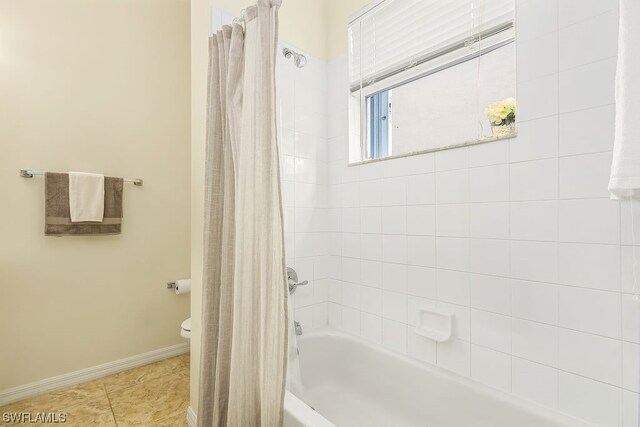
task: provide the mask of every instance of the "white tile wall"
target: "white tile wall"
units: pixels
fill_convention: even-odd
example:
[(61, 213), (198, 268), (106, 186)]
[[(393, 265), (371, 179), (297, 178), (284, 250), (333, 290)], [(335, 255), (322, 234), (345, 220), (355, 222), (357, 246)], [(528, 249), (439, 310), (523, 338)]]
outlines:
[[(556, 115), (518, 123), (518, 138), (510, 140), (509, 154), (511, 162), (516, 162), (538, 160), (557, 157), (559, 148), (558, 139), (558, 118)], [(577, 133), (576, 125), (565, 131), (568, 135), (571, 132)], [(579, 135), (581, 140), (577, 144), (582, 144), (583, 135)]]
[(590, 17), (568, 26), (561, 28), (559, 32), (559, 69), (564, 70), (590, 63), (606, 58), (615, 57), (617, 52), (617, 25), (618, 19), (617, 10), (611, 9), (601, 14)]
[(495, 351), (488, 348), (475, 345), (471, 346), (471, 377), (487, 385), (504, 390), (511, 390), (511, 359), (510, 355), (499, 351)]
[(513, 317), (523, 319), (554, 325), (558, 323), (558, 286), (539, 282), (533, 282), (518, 280), (512, 280), (511, 285), (511, 313)]
[(516, 357), (512, 357), (512, 392), (517, 395), (527, 398), (551, 408), (557, 408), (558, 402), (558, 371), (553, 368)]
[[(287, 261), (310, 286), (299, 288), (294, 298), (295, 316), (305, 330), (329, 324), (401, 353), (603, 426), (638, 426), (639, 301), (634, 300), (634, 257), (640, 260), (640, 247), (634, 252), (633, 245), (640, 241), (640, 209), (634, 209), (636, 237), (632, 236), (631, 204), (609, 201), (606, 188), (613, 141), (617, 0), (517, 0), (519, 137), (506, 141), (347, 168), (348, 142), (346, 94), (347, 80), (346, 55), (328, 63), (309, 56), (308, 66), (300, 70), (278, 55), (277, 81), (281, 122), (280, 138)], [(437, 344), (414, 333), (417, 309), (424, 306), (437, 306), (455, 314), (454, 340)], [(220, 14), (213, 21), (225, 22), (232, 17)]]
[[(295, 310), (294, 316), (302, 325), (305, 331), (331, 323), (345, 325), (353, 333), (360, 333), (360, 302), (361, 294), (356, 287), (335, 288), (334, 282), (341, 275), (352, 281), (358, 281), (360, 277), (359, 258), (362, 254), (359, 234), (341, 233), (336, 240), (329, 232), (331, 219), (329, 205), (334, 203), (335, 194), (329, 194), (327, 116), (326, 103), (316, 101), (327, 99), (327, 63), (307, 54), (308, 64), (304, 69), (295, 68), (292, 62), (278, 54), (276, 79), (281, 133), (280, 137), (285, 225), (285, 244), (287, 265), (296, 269), (300, 280), (309, 280), (309, 285), (298, 288), (293, 298)], [(358, 232), (361, 223), (357, 184), (341, 188), (344, 207), (355, 207), (343, 212), (339, 221)], [(352, 311), (345, 310), (339, 313), (329, 309), (328, 302), (332, 298), (354, 307)], [(341, 253), (333, 247), (344, 248), (344, 254), (351, 257), (352, 262), (342, 262), (332, 255)]]
[[(559, 354), (558, 367), (566, 371), (592, 378), (616, 386), (621, 386), (622, 352), (622, 346), (620, 341), (596, 335), (584, 333), (561, 328), (559, 338)], [(603, 364), (603, 360), (608, 362)]]
[(574, 287), (561, 286), (559, 290), (559, 325), (568, 328), (614, 338), (621, 338), (621, 297), (618, 293)]
[[(539, 38), (550, 33), (556, 33), (558, 28), (558, 0), (548, 0), (528, 1), (518, 1), (516, 9), (518, 26), (517, 33), (518, 41), (526, 41)], [(578, 0), (573, 0), (577, 5)]]
[(621, 394), (619, 388), (581, 376), (575, 375), (561, 370), (559, 373), (559, 409), (569, 414), (585, 420), (599, 426), (620, 426), (622, 417), (621, 410)]
[[(606, 190), (613, 142), (617, 6), (616, 0), (518, 0), (518, 137), (508, 141), (356, 166), (347, 168), (346, 88), (346, 56), (328, 64), (328, 98), (333, 103), (327, 114), (333, 144), (327, 159), (327, 223), (328, 234), (346, 235), (325, 254), (341, 266), (331, 278), (327, 322), (399, 352), (603, 426), (637, 426), (640, 302), (634, 300), (634, 243), (640, 242), (640, 209), (635, 209), (634, 239), (630, 204), (610, 201)], [(437, 344), (414, 333), (417, 309), (423, 306), (436, 306), (454, 313), (454, 340)], [(306, 183), (318, 185), (310, 176), (296, 173)], [(310, 202), (310, 209), (324, 209)], [(635, 257), (640, 260), (640, 246)]]
[(472, 343), (506, 353), (509, 353), (511, 346), (511, 321), (510, 317), (479, 310), (472, 309), (471, 312), (471, 339)]
[(616, 62), (615, 58), (607, 59), (568, 69), (559, 73), (559, 111), (563, 113), (605, 105), (614, 102), (614, 88), (615, 66)]
[(622, 413), (622, 425), (626, 427), (633, 427), (637, 426), (639, 422), (638, 411), (638, 406), (639, 402), (637, 397), (637, 393), (630, 392), (626, 390), (623, 390), (622, 395), (623, 404)]
[(611, 104), (584, 110), (581, 110), (560, 115), (559, 138), (562, 142), (559, 147), (559, 153), (563, 156), (569, 156), (577, 154), (584, 154), (610, 151), (613, 145), (615, 110), (615, 106)]
[(557, 367), (558, 350), (558, 329), (556, 326), (517, 319), (512, 319), (512, 354), (515, 356), (549, 366), (553, 367)]
[(461, 375), (470, 376), (471, 352), (471, 347), (469, 341), (454, 339), (447, 342), (437, 344), (436, 355), (437, 365), (442, 368), (452, 371)]
[(521, 240), (556, 241), (558, 236), (558, 204), (556, 200), (545, 200), (547, 201), (515, 202), (510, 204), (511, 238)]

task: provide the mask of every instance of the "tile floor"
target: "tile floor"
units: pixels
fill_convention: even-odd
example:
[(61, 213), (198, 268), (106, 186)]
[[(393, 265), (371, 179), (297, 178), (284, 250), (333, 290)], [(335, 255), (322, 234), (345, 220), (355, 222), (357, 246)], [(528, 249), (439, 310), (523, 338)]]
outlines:
[[(102, 378), (65, 389), (38, 396), (0, 407), (0, 425), (21, 425), (4, 421), (3, 413), (11, 413), (62, 412), (66, 414), (66, 422), (58, 425), (71, 426), (107, 426), (111, 427), (140, 426), (166, 427), (171, 426), (187, 426), (186, 415), (189, 399), (189, 355), (185, 354)], [(47, 426), (56, 424), (42, 424), (25, 422), (25, 425), (36, 426), (40, 425)]]

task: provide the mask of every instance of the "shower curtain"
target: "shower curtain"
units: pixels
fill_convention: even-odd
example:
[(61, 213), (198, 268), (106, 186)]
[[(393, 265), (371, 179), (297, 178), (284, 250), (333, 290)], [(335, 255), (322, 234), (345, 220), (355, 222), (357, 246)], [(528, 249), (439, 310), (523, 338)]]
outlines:
[(282, 424), (287, 350), (287, 292), (276, 123), (275, 88), (275, 57), (277, 42), (277, 16), (281, 0), (259, 0), (257, 4), (246, 9), (244, 14), (245, 28), (236, 23), (224, 27), (209, 39), (210, 50), (206, 165), (202, 337), (198, 416), (198, 426), (276, 426)]

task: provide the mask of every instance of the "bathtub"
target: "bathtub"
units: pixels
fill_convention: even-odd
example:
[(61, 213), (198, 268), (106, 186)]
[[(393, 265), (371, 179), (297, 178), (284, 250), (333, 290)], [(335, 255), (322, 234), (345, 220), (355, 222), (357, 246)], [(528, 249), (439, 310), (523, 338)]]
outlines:
[(355, 337), (330, 329), (325, 329), (303, 334), (298, 340), (303, 388), (301, 399), (287, 391), (285, 398), (285, 427), (324, 427), (335, 426), (355, 427), (360, 426), (375, 427), (406, 426), (439, 427), (584, 427), (588, 425), (575, 419), (549, 410), (506, 393), (491, 389), (473, 381), (395, 353)]

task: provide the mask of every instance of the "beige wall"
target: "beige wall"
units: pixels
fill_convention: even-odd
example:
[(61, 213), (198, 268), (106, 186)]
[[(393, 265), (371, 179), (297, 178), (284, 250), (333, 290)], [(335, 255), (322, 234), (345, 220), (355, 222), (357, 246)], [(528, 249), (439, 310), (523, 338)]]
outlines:
[[(325, 59), (327, 49), (325, 33), (325, 26), (328, 1), (324, 0), (283, 0), (279, 16), (280, 20), (279, 33), (280, 39), (288, 42), (306, 51), (315, 56)], [(255, 4), (257, 0), (209, 0), (212, 5), (226, 12), (238, 15), (243, 8)]]
[[(2, 197), (0, 226), (0, 390), (184, 342), (179, 335), (180, 322), (189, 316), (189, 297), (175, 295), (164, 287), (166, 280), (189, 276), (190, 167), (189, 124), (190, 109), (189, 48), (189, 2), (185, 0), (3, 0), (0, 4), (0, 191)], [(59, 171), (76, 170), (144, 178), (143, 188), (125, 184), (123, 232), (121, 236), (58, 238), (43, 236), (43, 178), (23, 179), (17, 175), (21, 167)]]
[[(280, 39), (289, 43), (323, 60), (331, 60), (347, 51), (347, 22), (349, 17), (370, 2), (370, 0), (283, 0), (280, 12)], [(227, 12), (238, 15), (242, 9), (256, 2), (256, 0), (209, 0), (210, 4)]]
[[(212, 6), (237, 15), (242, 8), (255, 3), (255, 0), (191, 0), (191, 133), (191, 176), (192, 180), (191, 195), (191, 276), (193, 280), (191, 304), (192, 322), (191, 359), (191, 407), (197, 411), (197, 401), (200, 349), (200, 331), (202, 260), (202, 230), (204, 212), (203, 197), (206, 105), (207, 77), (207, 41), (210, 23), (210, 7)], [(280, 13), (280, 40), (291, 44), (318, 58), (329, 60), (345, 52), (347, 47), (347, 36), (346, 25), (348, 16), (355, 12), (369, 2), (365, 0), (284, 0)]]
[(210, 19), (209, 0), (191, 0), (191, 261), (191, 276), (192, 280), (191, 309), (192, 326), (191, 339), (190, 390), (190, 406), (197, 411), (197, 404), (200, 358), (200, 325), (202, 289), (201, 285), (202, 275), (203, 242), (204, 196), (204, 174), (206, 111), (208, 51), (207, 50)]

